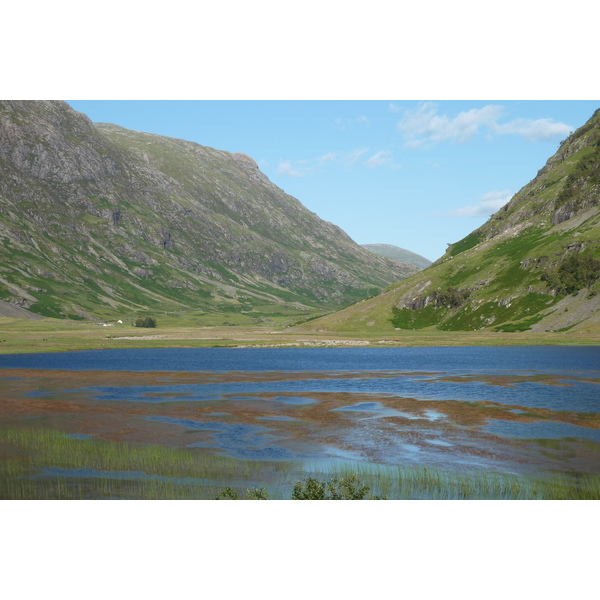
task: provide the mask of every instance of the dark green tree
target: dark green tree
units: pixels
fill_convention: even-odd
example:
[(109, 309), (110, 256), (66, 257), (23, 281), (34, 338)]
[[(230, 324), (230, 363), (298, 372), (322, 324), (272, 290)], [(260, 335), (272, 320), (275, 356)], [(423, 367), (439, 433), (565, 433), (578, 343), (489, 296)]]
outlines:
[(549, 287), (559, 293), (567, 295), (575, 293), (582, 289), (591, 287), (600, 277), (600, 262), (588, 255), (572, 254), (565, 258), (559, 266), (555, 269), (547, 272), (542, 275), (542, 280), (546, 282)]
[(134, 322), (135, 327), (139, 327), (154, 328), (157, 326), (156, 320), (154, 318), (150, 317), (145, 317), (144, 319), (140, 318), (136, 319), (135, 324)]

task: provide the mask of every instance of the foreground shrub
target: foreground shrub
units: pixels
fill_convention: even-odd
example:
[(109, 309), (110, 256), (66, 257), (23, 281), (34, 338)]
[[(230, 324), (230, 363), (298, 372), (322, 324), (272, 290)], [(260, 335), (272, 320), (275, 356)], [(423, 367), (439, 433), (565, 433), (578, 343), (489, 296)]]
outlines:
[(353, 474), (346, 477), (339, 478), (335, 477), (331, 480), (326, 482), (318, 481), (310, 476), (302, 482), (297, 482), (294, 486), (292, 494), (292, 499), (297, 500), (360, 500), (365, 499), (370, 490), (368, 486), (361, 483), (357, 475)]
[[(319, 481), (315, 478), (309, 477), (294, 484), (291, 500), (343, 500), (386, 499), (378, 496), (367, 496), (370, 491), (369, 486), (362, 484), (359, 478), (355, 473), (345, 477), (335, 477), (329, 481)], [(265, 489), (261, 487), (247, 490), (246, 499), (251, 500), (268, 500), (268, 495)], [(239, 500), (239, 494), (227, 486), (215, 499), (220, 500)]]

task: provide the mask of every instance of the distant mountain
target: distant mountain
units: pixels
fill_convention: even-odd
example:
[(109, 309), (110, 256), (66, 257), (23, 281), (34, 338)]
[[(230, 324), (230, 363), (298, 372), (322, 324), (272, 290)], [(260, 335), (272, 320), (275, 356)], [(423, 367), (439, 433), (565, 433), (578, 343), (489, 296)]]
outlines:
[(0, 106), (0, 299), (44, 316), (84, 318), (150, 311), (160, 312), (194, 308), (210, 311), (238, 312), (286, 303), (302, 308), (340, 308), (415, 272), (415, 267), (376, 256), (354, 243), (340, 228), (319, 218), (268, 180), (250, 156), (218, 150), (187, 141), (127, 130), (112, 124), (95, 124), (63, 102), (1, 101)]
[(481, 227), (448, 248), (444, 256), (423, 271), (389, 287), (379, 295), (304, 326), (309, 328), (352, 331), (437, 328), (442, 330), (551, 331), (600, 332), (600, 108), (586, 124), (569, 136), (533, 179)]
[(433, 262), (420, 255), (394, 245), (386, 244), (361, 244), (362, 247), (373, 253), (405, 263), (412, 264), (422, 269), (428, 267)]

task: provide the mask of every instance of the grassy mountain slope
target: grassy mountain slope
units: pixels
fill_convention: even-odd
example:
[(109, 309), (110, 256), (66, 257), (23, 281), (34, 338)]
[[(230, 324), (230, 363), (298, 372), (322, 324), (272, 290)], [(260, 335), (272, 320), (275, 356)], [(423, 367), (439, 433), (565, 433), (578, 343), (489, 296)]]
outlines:
[(134, 313), (174, 311), (191, 308), (212, 312), (265, 313), (286, 305), (296, 310), (333, 309), (375, 292), (412, 273), (417, 269), (371, 254), (356, 244), (338, 227), (322, 220), (269, 181), (249, 156), (212, 149), (187, 141), (127, 130), (114, 125), (94, 123), (62, 102), (0, 102), (0, 299), (49, 317), (94, 318)]
[(518, 192), (509, 203), (489, 219), (483, 226), (449, 247), (445, 255), (425, 270), (391, 286), (374, 298), (360, 302), (343, 310), (305, 325), (313, 330), (366, 331), (390, 331), (434, 328), (451, 331), (493, 330), (498, 331), (600, 331), (600, 109), (587, 123), (566, 139), (533, 180)]
[(362, 244), (361, 246), (373, 253), (405, 263), (412, 264), (422, 269), (427, 267), (433, 263), (423, 256), (397, 246), (388, 244)]

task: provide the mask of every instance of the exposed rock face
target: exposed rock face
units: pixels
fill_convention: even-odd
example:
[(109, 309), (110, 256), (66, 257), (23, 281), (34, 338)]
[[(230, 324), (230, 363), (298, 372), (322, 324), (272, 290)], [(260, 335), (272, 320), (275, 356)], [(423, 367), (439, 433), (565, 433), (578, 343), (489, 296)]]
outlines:
[[(244, 154), (224, 152), (182, 140), (131, 131), (109, 124), (95, 124), (63, 102), (0, 102), (0, 261), (7, 269), (0, 284), (0, 297), (17, 303), (19, 297), (31, 303), (29, 309), (51, 316), (94, 314), (100, 310), (177, 309), (182, 307), (238, 309), (245, 305), (288, 301), (316, 307), (333, 307), (352, 302), (416, 271), (413, 266), (390, 261), (361, 249), (340, 228), (323, 221), (269, 181), (252, 158)], [(31, 299), (9, 291), (27, 286), (47, 289), (46, 293), (28, 292)], [(110, 303), (103, 288), (111, 288)]]
[(5, 302), (0, 300), (0, 317), (19, 319), (36, 320), (43, 319), (43, 317), (20, 307), (12, 303)]
[(234, 153), (232, 156), (233, 158), (244, 166), (249, 166), (247, 167), (258, 169), (258, 164), (249, 156), (245, 154), (241, 153)]

